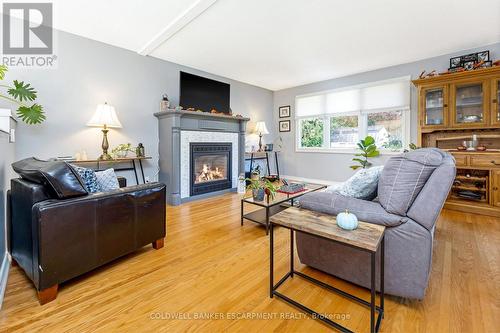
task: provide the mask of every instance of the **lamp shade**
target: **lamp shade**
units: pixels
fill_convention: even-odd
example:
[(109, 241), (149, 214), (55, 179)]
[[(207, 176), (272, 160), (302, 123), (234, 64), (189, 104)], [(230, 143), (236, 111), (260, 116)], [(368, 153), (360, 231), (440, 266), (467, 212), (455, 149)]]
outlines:
[(259, 121), (258, 123), (257, 121), (255, 128), (255, 132), (259, 134), (269, 134), (269, 132), (264, 121)]
[(104, 126), (112, 128), (122, 128), (122, 124), (120, 122), (118, 118), (114, 107), (106, 103), (104, 104), (99, 104), (93, 116), (87, 124), (87, 126), (95, 126), (100, 127)]

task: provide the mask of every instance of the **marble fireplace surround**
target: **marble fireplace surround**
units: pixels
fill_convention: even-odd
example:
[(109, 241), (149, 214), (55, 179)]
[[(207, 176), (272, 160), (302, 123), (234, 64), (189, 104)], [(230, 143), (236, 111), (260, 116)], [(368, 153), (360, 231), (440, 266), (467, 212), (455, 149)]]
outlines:
[(189, 189), (190, 183), (190, 151), (189, 142), (223, 142), (232, 143), (232, 190), (236, 189), (238, 175), (244, 171), (244, 157), (246, 124), (249, 118), (237, 117), (226, 115), (187, 111), (181, 111), (170, 110), (153, 114), (158, 118), (159, 128), (159, 180), (167, 185), (167, 202), (172, 205), (178, 205), (183, 202), (218, 194), (229, 191), (225, 190), (190, 197)]

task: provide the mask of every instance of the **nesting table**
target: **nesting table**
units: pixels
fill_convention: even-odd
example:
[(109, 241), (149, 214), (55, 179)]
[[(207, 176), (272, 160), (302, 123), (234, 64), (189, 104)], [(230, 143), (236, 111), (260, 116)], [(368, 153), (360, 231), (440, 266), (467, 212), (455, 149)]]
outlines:
[[(241, 225), (243, 225), (244, 219), (246, 219), (256, 223), (263, 224), (266, 228), (266, 236), (269, 232), (269, 218), (273, 215), (289, 207), (284, 203), (289, 203), (292, 207), (294, 204), (294, 200), (305, 194), (323, 189), (327, 187), (326, 185), (318, 184), (305, 184), (304, 190), (296, 193), (290, 194), (278, 192), (275, 195), (274, 199), (260, 201), (254, 200), (252, 196), (246, 196), (241, 199)], [(244, 215), (244, 203), (251, 204), (261, 207), (262, 208)]]
[[(343, 332), (353, 332), (349, 329), (279, 292), (278, 289), (288, 278), (292, 278), (296, 275), (310, 282), (370, 308), (370, 333), (378, 332), (384, 313), (384, 244), (385, 226), (361, 222), (356, 230), (348, 231), (337, 226), (335, 216), (295, 207), (291, 207), (274, 215), (270, 219), (270, 298), (276, 296), (281, 299), (335, 328)], [(370, 302), (327, 284), (294, 269), (294, 232), (299, 232), (319, 237), (328, 241), (339, 243), (367, 253), (371, 259), (371, 283), (370, 287), (371, 295)], [(275, 285), (274, 281), (274, 225), (290, 229), (290, 270)], [(376, 287), (375, 283), (376, 265), (376, 254), (380, 250), (380, 289), (379, 306), (376, 305)], [(378, 312), (377, 319), (374, 312)]]

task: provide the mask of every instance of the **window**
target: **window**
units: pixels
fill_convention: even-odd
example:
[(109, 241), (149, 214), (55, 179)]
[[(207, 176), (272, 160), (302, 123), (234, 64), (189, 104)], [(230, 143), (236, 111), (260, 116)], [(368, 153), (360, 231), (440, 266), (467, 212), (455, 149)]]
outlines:
[(320, 149), (338, 151), (355, 148), (358, 141), (368, 135), (374, 136), (378, 148), (383, 150), (400, 151), (408, 143), (409, 127), (406, 123), (409, 119), (410, 87), (409, 77), (405, 77), (386, 81), (376, 82), (370, 84), (296, 97), (297, 149), (314, 150)]

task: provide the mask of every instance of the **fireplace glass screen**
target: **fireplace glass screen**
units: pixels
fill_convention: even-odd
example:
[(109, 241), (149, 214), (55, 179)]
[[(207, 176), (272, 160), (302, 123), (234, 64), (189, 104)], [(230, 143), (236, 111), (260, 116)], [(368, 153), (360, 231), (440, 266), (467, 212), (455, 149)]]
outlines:
[(202, 155), (195, 158), (194, 165), (194, 183), (197, 184), (207, 182), (227, 179), (227, 168), (228, 160), (227, 155)]

